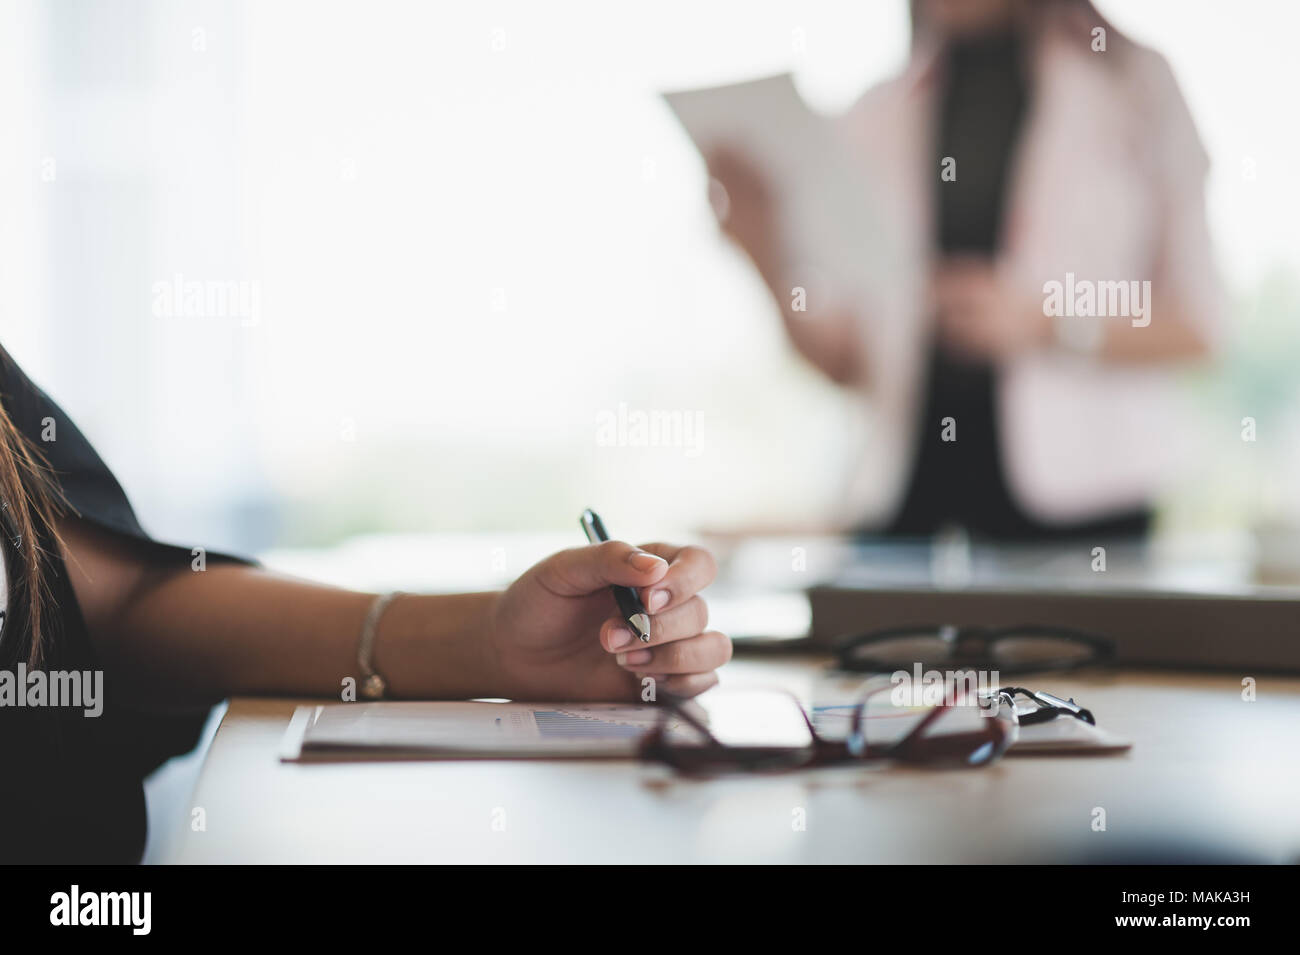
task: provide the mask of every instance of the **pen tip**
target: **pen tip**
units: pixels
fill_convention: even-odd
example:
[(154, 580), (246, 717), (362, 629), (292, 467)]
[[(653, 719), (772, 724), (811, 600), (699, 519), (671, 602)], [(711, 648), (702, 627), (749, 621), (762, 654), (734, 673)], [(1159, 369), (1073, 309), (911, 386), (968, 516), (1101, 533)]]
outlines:
[(629, 622), (635, 630), (643, 643), (648, 643), (650, 640), (650, 625), (649, 616), (644, 613), (638, 613), (629, 618)]

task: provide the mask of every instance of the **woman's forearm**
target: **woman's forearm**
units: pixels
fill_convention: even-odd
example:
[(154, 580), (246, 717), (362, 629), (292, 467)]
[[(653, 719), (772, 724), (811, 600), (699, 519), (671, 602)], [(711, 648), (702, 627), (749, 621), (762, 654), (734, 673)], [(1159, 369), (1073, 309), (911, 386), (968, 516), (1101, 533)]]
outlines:
[[(485, 697), (622, 701), (638, 699), (647, 678), (667, 692), (694, 696), (718, 682), (714, 671), (731, 657), (731, 644), (724, 634), (707, 630), (707, 609), (699, 593), (713, 580), (717, 564), (703, 548), (657, 543), (637, 547), (619, 540), (557, 552), (530, 567), (502, 593), (401, 596), (387, 605), (376, 630), (371, 663), (397, 698), (454, 699)], [(192, 570), (183, 550), (177, 558), (76, 518), (59, 522), (67, 567), (91, 638), (102, 659), (110, 694), (156, 707), (199, 704), (242, 693), (346, 698), (349, 688), (361, 696), (360, 636), (375, 595), (320, 585), (246, 566), (212, 562), (203, 570)], [(636, 645), (609, 592), (612, 585), (636, 588), (651, 613), (652, 641)]]
[(793, 305), (793, 288), (786, 288), (779, 252), (774, 248), (751, 251), (751, 259), (778, 306), (787, 336), (800, 354), (837, 384), (861, 384), (864, 368), (861, 339), (852, 332), (855, 324), (852, 316), (844, 313), (825, 314), (817, 310), (795, 312)]
[[(67, 522), (62, 529), (69, 553), (68, 565), (94, 644), (114, 680), (160, 704), (210, 701), (234, 694), (274, 694), (340, 697), (350, 678), (361, 683), (357, 657), (359, 635), (374, 595), (324, 586), (244, 566), (221, 564), (199, 571), (143, 565), (123, 544), (81, 522)], [(482, 650), (482, 639), (496, 594), (410, 595), (393, 600), (381, 618), (374, 646), (374, 666), (388, 680), (391, 696), (461, 698), (492, 694), (493, 688)]]
[[(357, 657), (362, 624), (375, 595), (326, 587), (246, 567), (224, 566), (198, 573), (173, 573), (136, 596), (108, 637), (123, 661), (157, 661), (144, 676), (149, 686), (174, 686), (188, 696), (198, 692), (218, 695), (264, 694), (340, 696), (348, 686), (355, 690), (362, 679)], [(372, 663), (388, 682), (390, 694), (397, 697), (462, 698), (492, 693), (477, 650), (494, 594), (406, 595), (389, 604), (378, 625)]]

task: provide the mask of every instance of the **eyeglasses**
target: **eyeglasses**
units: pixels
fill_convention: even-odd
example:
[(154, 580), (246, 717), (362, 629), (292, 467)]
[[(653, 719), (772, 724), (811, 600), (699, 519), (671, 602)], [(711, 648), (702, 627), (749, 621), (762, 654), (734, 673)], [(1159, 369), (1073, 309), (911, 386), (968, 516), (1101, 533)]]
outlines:
[[(895, 705), (888, 714), (869, 713), (869, 703), (897, 686), (877, 681), (865, 688), (854, 704), (816, 711), (816, 721), (792, 694), (778, 691), (711, 691), (707, 708), (698, 702), (660, 694), (661, 718), (641, 742), (641, 758), (666, 764), (684, 774), (705, 776), (729, 772), (774, 772), (862, 762), (892, 761), (920, 765), (986, 766), (1001, 757), (1018, 737), (1019, 718), (1011, 695), (998, 691), (979, 695), (958, 677), (945, 682), (941, 702), (923, 706)], [(833, 721), (844, 731), (833, 736), (814, 725)], [(951, 732), (941, 732), (950, 723), (959, 727)], [(956, 713), (966, 713), (966, 720), (953, 719)]]
[(1001, 674), (1072, 670), (1087, 665), (1108, 662), (1114, 655), (1114, 643), (1101, 636), (1083, 631), (1047, 625), (1026, 624), (1002, 627), (940, 625), (920, 625), (884, 629), (844, 638), (834, 647), (837, 668), (848, 671), (884, 673), (920, 669), (967, 669), (996, 670)]

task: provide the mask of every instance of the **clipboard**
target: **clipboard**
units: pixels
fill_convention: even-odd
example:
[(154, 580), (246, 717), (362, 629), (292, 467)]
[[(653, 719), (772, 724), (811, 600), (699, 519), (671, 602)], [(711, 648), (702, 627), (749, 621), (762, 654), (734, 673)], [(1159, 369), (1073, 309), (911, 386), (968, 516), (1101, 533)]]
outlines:
[(297, 707), (280, 745), (281, 762), (347, 762), (373, 760), (504, 759), (623, 759), (636, 757), (640, 741), (662, 716), (660, 708), (650, 705), (605, 703), (573, 704), (550, 703), (385, 701), (372, 703), (335, 703)]

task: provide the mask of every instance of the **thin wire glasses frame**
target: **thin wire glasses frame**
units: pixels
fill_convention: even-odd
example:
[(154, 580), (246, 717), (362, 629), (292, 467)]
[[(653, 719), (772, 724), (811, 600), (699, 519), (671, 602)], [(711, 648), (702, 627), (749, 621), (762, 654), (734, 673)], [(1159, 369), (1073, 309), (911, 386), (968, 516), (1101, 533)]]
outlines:
[[(954, 764), (972, 767), (987, 766), (1001, 757), (1018, 738), (1019, 718), (1011, 695), (999, 690), (979, 699), (982, 710), (979, 729), (950, 733), (931, 732), (944, 714), (958, 705), (976, 705), (958, 693), (958, 680), (946, 681), (942, 701), (929, 707), (900, 739), (890, 742), (869, 739), (867, 710), (871, 699), (894, 688), (894, 684), (881, 682), (867, 687), (854, 705), (847, 734), (844, 739), (828, 738), (817, 730), (811, 716), (792, 694), (781, 694), (792, 700), (804, 722), (810, 742), (808, 746), (729, 746), (716, 738), (689, 699), (660, 694), (661, 718), (640, 744), (640, 758), (665, 764), (686, 775), (711, 775), (723, 772), (776, 772), (846, 764), (891, 761), (914, 765)], [(686, 744), (674, 740), (668, 724), (676, 716), (698, 734), (702, 742)]]
[[(1091, 632), (1053, 625), (1023, 624), (997, 627), (921, 624), (876, 630), (841, 638), (834, 647), (837, 669), (850, 672), (883, 673), (935, 668), (942, 669), (965, 668), (996, 670), (1001, 674), (1064, 672), (1090, 665), (1107, 663), (1113, 659), (1115, 647), (1110, 639)], [(917, 644), (930, 644), (922, 656)], [(890, 655), (891, 643), (896, 648), (897, 658)], [(1019, 657), (1012, 651), (1018, 647), (1022, 653)]]

